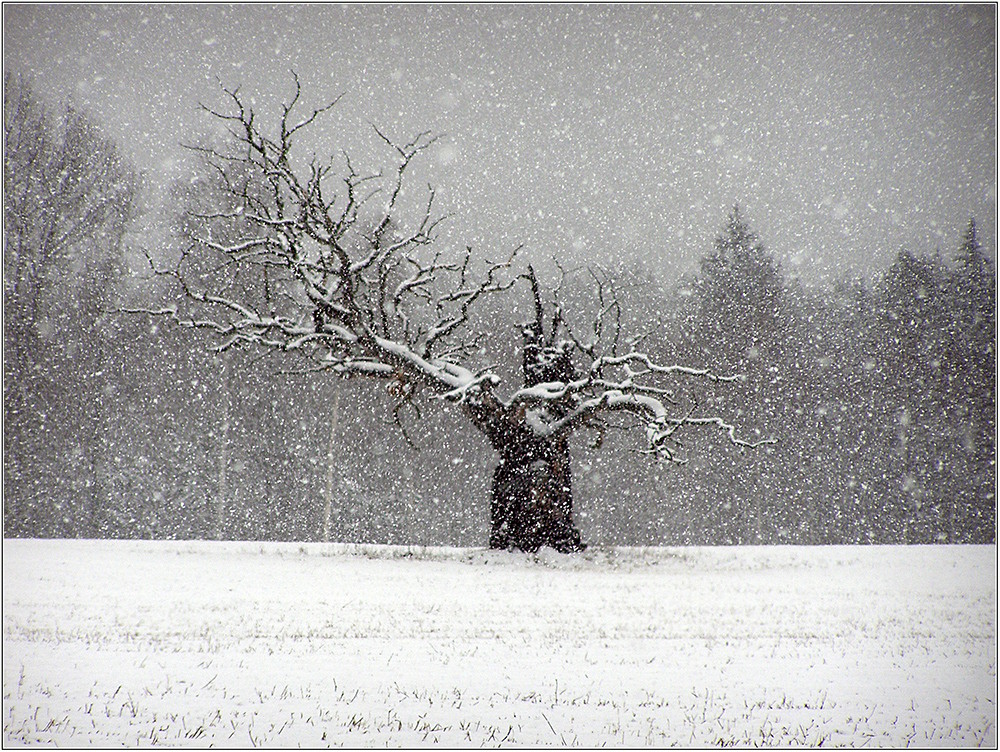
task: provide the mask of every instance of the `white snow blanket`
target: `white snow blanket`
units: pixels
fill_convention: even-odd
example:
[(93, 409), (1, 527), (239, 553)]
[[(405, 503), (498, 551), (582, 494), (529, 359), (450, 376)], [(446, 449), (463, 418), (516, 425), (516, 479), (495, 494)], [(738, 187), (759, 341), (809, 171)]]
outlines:
[(572, 556), (511, 554), (474, 549), (242, 543), (6, 540), (3, 544), (3, 743), (114, 746), (550, 746), (704, 746), (708, 745), (997, 746), (997, 552), (995, 546), (599, 549)]

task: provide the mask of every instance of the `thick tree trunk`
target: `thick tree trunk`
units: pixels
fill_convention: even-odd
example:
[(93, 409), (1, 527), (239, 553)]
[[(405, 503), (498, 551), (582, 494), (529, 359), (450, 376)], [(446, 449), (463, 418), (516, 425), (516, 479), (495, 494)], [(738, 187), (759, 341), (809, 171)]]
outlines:
[[(532, 409), (522, 406), (507, 410), (491, 399), (475, 407), (469, 406), (467, 410), (474, 423), (486, 434), (502, 457), (494, 475), (492, 492), (490, 548), (535, 552), (544, 545), (564, 553), (580, 551), (586, 547), (572, 519), (571, 467), (567, 433), (542, 437), (528, 426), (527, 412)], [(534, 320), (523, 325), (522, 368), (525, 386), (530, 387), (546, 382), (570, 383), (576, 378), (567, 343), (559, 343), (554, 340), (561, 321), (558, 311), (551, 324), (549, 336), (545, 336), (544, 308), (534, 270), (528, 266), (528, 279), (531, 285), (535, 312)], [(539, 410), (551, 416), (559, 416), (570, 404), (552, 402)]]
[(564, 553), (583, 550), (585, 546), (572, 520), (572, 500), (569, 447), (565, 436), (553, 440), (513, 442), (506, 446), (494, 475), (492, 494), (490, 547), (497, 549), (517, 549), (528, 552), (535, 552), (544, 545)]

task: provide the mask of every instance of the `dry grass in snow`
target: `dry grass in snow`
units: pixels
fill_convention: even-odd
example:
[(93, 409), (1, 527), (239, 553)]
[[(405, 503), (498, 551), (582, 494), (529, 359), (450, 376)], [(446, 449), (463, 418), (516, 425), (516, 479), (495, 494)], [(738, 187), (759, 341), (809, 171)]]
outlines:
[(740, 745), (915, 746), (997, 746), (997, 576), (995, 547), (791, 547), (592, 550), (570, 558), (547, 552), (534, 556), (464, 549), (281, 544), (7, 540), (3, 546), (3, 745), (347, 746), (672, 746)]

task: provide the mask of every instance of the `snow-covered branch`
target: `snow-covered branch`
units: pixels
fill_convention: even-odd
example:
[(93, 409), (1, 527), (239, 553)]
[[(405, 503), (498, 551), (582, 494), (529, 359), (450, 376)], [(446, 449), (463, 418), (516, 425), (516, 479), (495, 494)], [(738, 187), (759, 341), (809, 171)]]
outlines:
[[(590, 271), (595, 290), (597, 312), (592, 325), (592, 337), (585, 341), (574, 335), (559, 295), (568, 274), (557, 264), (561, 277), (555, 289), (551, 325), (546, 327), (545, 306), (534, 270), (530, 266), (524, 278), (529, 282), (534, 304), (535, 320), (523, 325), (525, 385), (513, 393), (505, 404), (512, 414), (520, 415), (533, 434), (544, 437), (563, 436), (583, 426), (604, 429), (603, 416), (615, 413), (628, 415), (645, 428), (647, 451), (673, 463), (685, 461), (677, 452), (679, 429), (692, 426), (714, 426), (723, 431), (734, 445), (745, 448), (774, 442), (770, 439), (750, 443), (738, 437), (735, 427), (718, 416), (696, 415), (696, 406), (683, 411), (676, 380), (700, 380), (716, 384), (744, 382), (743, 374), (721, 375), (709, 369), (658, 363), (647, 353), (634, 350), (616, 355), (620, 337), (621, 307), (614, 286), (607, 273)], [(612, 315), (614, 327), (606, 337), (604, 323)], [(601, 355), (602, 347), (609, 349), (611, 354)], [(567, 334), (568, 339), (558, 339), (560, 332)]]
[(773, 443), (773, 439), (749, 442), (738, 437), (735, 427), (717, 416), (696, 416), (693, 409), (678, 417), (677, 389), (658, 385), (648, 380), (655, 376), (684, 376), (719, 383), (744, 381), (745, 377), (740, 374), (721, 376), (709, 370), (676, 365), (657, 365), (646, 354), (633, 352), (622, 356), (595, 358), (585, 376), (568, 382), (556, 381), (539, 383), (519, 389), (511, 396), (508, 405), (513, 409), (520, 405), (532, 421), (532, 429), (541, 435), (554, 435), (574, 430), (602, 413), (623, 412), (635, 417), (645, 425), (649, 451), (668, 461), (683, 462), (675, 450), (679, 445), (676, 440), (677, 431), (685, 426), (714, 426), (726, 433), (733, 446), (752, 447)]
[[(229, 107), (203, 109), (222, 122), (230, 134), (229, 146), (193, 146), (208, 168), (203, 178), (183, 196), (186, 208), (178, 234), (188, 243), (171, 264), (151, 264), (157, 277), (168, 279), (180, 294), (180, 305), (148, 308), (144, 312), (215, 335), (218, 350), (247, 345), (308, 357), (313, 368), (341, 375), (392, 379), (401, 386), (393, 391), (409, 402), (417, 392), (460, 406), (501, 452), (558, 440), (583, 427), (602, 429), (605, 415), (621, 414), (645, 429), (648, 450), (669, 461), (683, 461), (676, 451), (678, 433), (684, 427), (715, 426), (737, 446), (756, 446), (765, 442), (746, 442), (722, 417), (701, 415), (678, 396), (678, 380), (699, 380), (713, 385), (741, 381), (744, 377), (662, 362), (635, 348), (621, 353), (622, 305), (611, 273), (588, 268), (596, 308), (591, 319), (579, 329), (581, 312), (569, 310), (562, 291), (568, 273), (559, 266), (560, 281), (547, 302), (532, 266), (520, 276), (514, 266), (520, 247), (494, 261), (480, 257), (468, 247), (454, 254), (434, 246), (443, 216), (436, 214), (433, 185), (417, 209), (408, 215), (401, 199), (420, 159), (438, 138), (425, 132), (401, 144), (373, 125), (380, 143), (389, 151), (386, 166), (364, 172), (343, 152), (327, 161), (300, 156), (295, 142), (340, 100), (302, 109), (302, 89), (296, 76), (293, 96), (281, 109), (274, 132), (266, 130), (240, 89), (223, 89)], [(476, 306), (492, 295), (513, 295), (518, 280), (528, 280), (534, 306), (534, 320), (522, 326), (524, 386), (505, 389), (494, 370), (473, 365), (471, 357), (481, 339), (467, 327)]]
[[(229, 144), (193, 147), (208, 167), (197, 187), (188, 191), (180, 235), (190, 243), (169, 265), (152, 264), (156, 276), (169, 279), (184, 299), (179, 306), (144, 308), (147, 314), (167, 317), (177, 325), (205, 330), (218, 337), (220, 348), (248, 345), (299, 353), (335, 373), (375, 375), (413, 381), (450, 400), (463, 400), (478, 389), (494, 385), (496, 376), (474, 372), (453, 359), (467, 350), (474, 337), (465, 330), (471, 307), (484, 296), (509, 290), (515, 281), (510, 272), (514, 254), (499, 262), (477, 262), (470, 248), (446, 258), (441, 252), (429, 253), (443, 217), (435, 212), (435, 189), (428, 185), (422, 212), (407, 218), (400, 200), (415, 165), (439, 137), (425, 132), (401, 144), (373, 125), (379, 140), (388, 150), (390, 167), (363, 172), (345, 152), (329, 162), (301, 159), (296, 141), (341, 99), (304, 108), (301, 84), (293, 72), (294, 93), (280, 111), (275, 130), (269, 132), (241, 90), (222, 87), (227, 107), (201, 107), (228, 127)], [(343, 168), (338, 176), (335, 164), (342, 159)]]

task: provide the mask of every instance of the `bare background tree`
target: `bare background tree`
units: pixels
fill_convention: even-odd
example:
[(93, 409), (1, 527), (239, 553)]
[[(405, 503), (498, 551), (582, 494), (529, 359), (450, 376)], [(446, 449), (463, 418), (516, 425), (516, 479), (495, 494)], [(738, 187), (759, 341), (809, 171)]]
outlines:
[[(27, 522), (36, 511), (24, 503), (33, 495), (29, 488), (62, 489), (52, 501), (66, 508), (56, 519), (66, 521), (59, 529), (78, 529), (82, 534), (97, 535), (100, 529), (99, 514), (109, 491), (108, 429), (122, 362), (117, 322), (105, 313), (116, 307), (115, 283), (125, 263), (123, 241), (127, 227), (137, 211), (138, 176), (88, 115), (67, 106), (58, 117), (45, 107), (24, 77), (7, 73), (4, 77), (4, 445), (5, 504), (22, 511), (16, 517)], [(49, 457), (63, 452), (73, 463), (52, 476)]]

